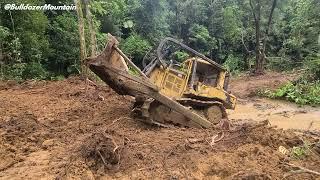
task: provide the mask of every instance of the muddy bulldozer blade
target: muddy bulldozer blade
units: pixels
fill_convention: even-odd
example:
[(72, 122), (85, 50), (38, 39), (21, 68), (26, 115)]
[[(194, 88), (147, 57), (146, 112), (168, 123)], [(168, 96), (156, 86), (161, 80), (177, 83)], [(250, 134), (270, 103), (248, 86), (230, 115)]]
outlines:
[[(105, 49), (101, 54), (96, 57), (87, 59), (86, 64), (90, 69), (92, 71), (120, 95), (129, 95), (134, 97), (137, 99), (147, 99), (151, 98), (163, 106), (169, 109), (178, 113), (185, 118), (201, 127), (208, 128), (212, 126), (212, 123), (195, 113), (190, 110), (179, 103), (160, 93), (157, 87), (142, 73), (140, 69), (135, 66), (129, 58), (125, 56), (121, 50), (117, 48), (118, 42), (113, 36), (109, 34), (108, 37), (108, 42)], [(138, 72), (139, 76), (130, 75), (127, 64), (135, 71)], [(157, 121), (157, 117), (153, 117), (152, 121)], [(150, 108), (148, 111), (150, 112)]]

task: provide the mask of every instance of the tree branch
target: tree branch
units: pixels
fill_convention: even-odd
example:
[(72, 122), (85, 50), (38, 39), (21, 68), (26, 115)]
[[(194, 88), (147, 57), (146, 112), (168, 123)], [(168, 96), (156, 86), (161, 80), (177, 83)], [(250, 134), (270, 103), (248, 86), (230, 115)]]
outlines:
[(256, 15), (255, 12), (255, 8), (253, 8), (252, 0), (250, 0), (250, 7), (251, 7), (254, 18), (255, 21), (257, 21)]
[(271, 9), (268, 20), (268, 22), (265, 35), (263, 39), (263, 50), (265, 50), (267, 37), (268, 36), (271, 24), (274, 10), (276, 6), (277, 2), (277, 0), (273, 0), (272, 6)]
[(277, 2), (277, 0), (273, 0), (273, 2), (270, 13), (268, 20), (268, 23), (266, 31), (266, 35), (268, 35), (272, 20), (274, 10), (276, 6)]
[(241, 37), (242, 43), (247, 53), (250, 54), (253, 52), (251, 50), (250, 52), (248, 48), (245, 44), (244, 39), (244, 35), (243, 31), (241, 32), (242, 38)]
[(291, 173), (284, 175), (285, 176), (281, 179), (284, 179), (295, 174), (306, 173), (308, 173), (320, 176), (320, 173), (316, 171), (315, 171), (305, 168), (304, 167), (289, 163), (284, 163), (287, 165), (293, 167), (300, 169), (299, 170), (291, 172)]

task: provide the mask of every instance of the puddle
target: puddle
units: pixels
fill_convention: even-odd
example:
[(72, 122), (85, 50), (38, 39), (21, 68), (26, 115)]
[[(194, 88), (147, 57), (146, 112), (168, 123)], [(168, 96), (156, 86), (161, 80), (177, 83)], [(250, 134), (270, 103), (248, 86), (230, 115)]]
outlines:
[(277, 100), (263, 99), (254, 99), (256, 100), (245, 102), (239, 102), (235, 110), (228, 110), (228, 115), (229, 119), (237, 119), (250, 120), (248, 119), (259, 121), (266, 120), (266, 119), (270, 121), (271, 125), (275, 125), (279, 128), (288, 129), (297, 129), (308, 130), (306, 129), (315, 130), (320, 130), (320, 107), (314, 107), (306, 106), (300, 107), (297, 105), (289, 102)]

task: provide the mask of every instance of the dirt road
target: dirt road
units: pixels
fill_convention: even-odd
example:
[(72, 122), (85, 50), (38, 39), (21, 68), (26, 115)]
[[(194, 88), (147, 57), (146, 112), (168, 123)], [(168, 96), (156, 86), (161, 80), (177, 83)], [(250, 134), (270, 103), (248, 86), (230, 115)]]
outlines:
[[(174, 127), (166, 128), (153, 127), (134, 120), (129, 117), (133, 101), (130, 97), (120, 96), (107, 87), (86, 86), (84, 82), (78, 78), (71, 78), (65, 81), (49, 82), (27, 82), (20, 85), (9, 83), (0, 83), (0, 179), (148, 179), (152, 178), (161, 179), (279, 179), (294, 169), (284, 163), (291, 163), (305, 167), (312, 170), (319, 171), (320, 157), (316, 149), (300, 159), (288, 157), (278, 152), (279, 145), (288, 148), (303, 146), (303, 141), (315, 142), (318, 140), (307, 135), (299, 136), (290, 131), (278, 130), (265, 125), (249, 124), (242, 124), (248, 121), (238, 120), (255, 118), (255, 116), (236, 119), (233, 120), (234, 130), (226, 133), (216, 129), (199, 129)], [(308, 173), (301, 173), (289, 177), (293, 179), (316, 179), (318, 176)], [(240, 110), (229, 114), (233, 118), (240, 117), (242, 111)], [(238, 105), (251, 107), (250, 103)], [(222, 141), (215, 142), (223, 135)], [(257, 104), (252, 107), (257, 108)]]

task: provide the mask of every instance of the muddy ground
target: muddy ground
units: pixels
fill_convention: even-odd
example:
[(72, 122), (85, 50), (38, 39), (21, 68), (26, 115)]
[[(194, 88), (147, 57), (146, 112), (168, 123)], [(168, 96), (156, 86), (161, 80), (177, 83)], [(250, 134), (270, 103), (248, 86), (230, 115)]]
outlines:
[[(317, 136), (306, 134), (297, 133), (291, 130), (284, 130), (266, 125), (262, 125), (260, 121), (254, 121), (254, 116), (242, 117), (243, 114), (251, 114), (241, 111), (229, 112), (233, 124), (232, 131), (226, 132), (216, 129), (199, 129), (175, 127), (163, 128), (147, 125), (130, 118), (130, 112), (133, 101), (130, 97), (120, 96), (107, 87), (101, 86), (96, 87), (91, 85), (86, 86), (85, 82), (78, 78), (70, 78), (64, 81), (48, 82), (40, 82), (30, 81), (20, 84), (9, 82), (0, 82), (0, 179), (149, 179), (153, 178), (158, 179), (280, 179), (290, 174), (289, 179), (319, 179), (319, 176), (309, 173), (289, 174), (296, 169), (285, 164), (289, 163), (299, 165), (314, 171), (320, 171), (320, 161), (319, 148), (310, 145), (306, 156), (292, 157), (283, 154), (278, 151), (279, 146), (283, 146), (289, 150), (293, 147), (301, 147), (305, 142), (315, 143), (319, 140)], [(254, 92), (256, 87), (250, 85), (254, 80), (242, 77), (232, 83), (232, 91), (240, 97), (239, 109), (245, 106), (262, 108), (251, 104), (253, 100), (265, 105), (263, 100), (252, 98), (250, 91)], [(287, 79), (282, 75), (279, 85)], [(304, 112), (305, 116), (317, 108)], [(311, 126), (317, 130), (316, 126)]]
[(314, 130), (320, 130), (320, 107), (301, 106), (282, 100), (273, 100), (265, 98), (256, 97), (257, 91), (264, 89), (275, 89), (290, 80), (293, 80), (299, 77), (299, 74), (295, 73), (288, 74), (288, 73), (267, 72), (264, 76), (254, 76), (242, 75), (242, 76), (233, 78), (229, 89), (238, 97), (237, 109), (228, 111), (229, 118), (235, 120), (248, 120), (259, 121), (268, 120), (271, 124), (279, 127), (285, 129)]

